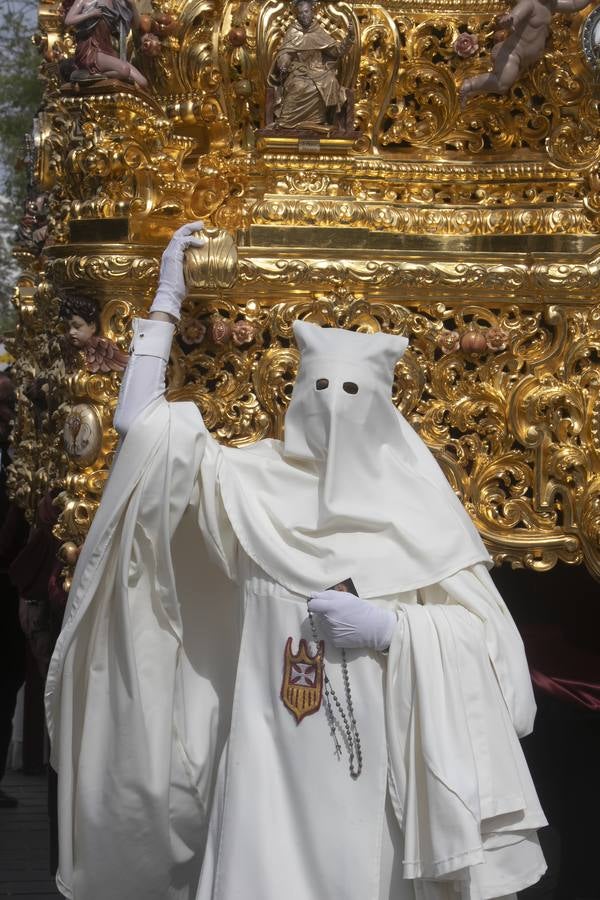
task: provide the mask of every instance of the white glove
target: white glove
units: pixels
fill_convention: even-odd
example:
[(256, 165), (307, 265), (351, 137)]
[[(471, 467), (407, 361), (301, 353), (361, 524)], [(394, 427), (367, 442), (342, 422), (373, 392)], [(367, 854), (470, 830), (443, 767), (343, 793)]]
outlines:
[(193, 235), (204, 227), (202, 220), (181, 226), (174, 234), (162, 255), (159, 277), (159, 285), (149, 312), (163, 312), (169, 314), (178, 320), (180, 316), (181, 306), (187, 294), (183, 271), (184, 253), (189, 246), (202, 247), (206, 242), (206, 238), (198, 234)]
[(388, 649), (398, 620), (395, 612), (378, 606), (347, 592), (331, 590), (312, 594), (309, 603), (310, 612), (319, 614), (317, 629), (322, 631), (324, 638), (338, 648), (368, 648), (383, 651)]

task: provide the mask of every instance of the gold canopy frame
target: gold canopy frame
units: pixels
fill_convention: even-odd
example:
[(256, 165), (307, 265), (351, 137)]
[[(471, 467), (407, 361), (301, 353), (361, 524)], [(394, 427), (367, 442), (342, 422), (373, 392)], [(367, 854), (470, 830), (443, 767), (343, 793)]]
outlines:
[[(12, 491), (30, 511), (48, 486), (62, 490), (59, 531), (68, 563), (75, 559), (101, 494), (117, 441), (111, 423), (121, 376), (60, 361), (56, 297), (84, 293), (100, 303), (102, 335), (126, 350), (132, 317), (147, 310), (156, 284), (160, 254), (171, 232), (184, 221), (201, 218), (213, 229), (211, 273), (189, 262), (192, 286), (169, 367), (169, 397), (196, 400), (218, 440), (239, 446), (280, 432), (298, 361), (290, 324), (299, 316), (324, 325), (405, 333), (411, 345), (398, 367), (393, 398), (435, 454), (497, 561), (546, 571), (559, 560), (585, 564), (594, 575), (600, 575), (600, 424), (599, 386), (600, 306), (595, 300), (600, 279), (600, 115), (595, 71), (585, 62), (579, 34), (589, 12), (555, 17), (544, 55), (504, 96), (480, 95), (461, 108), (457, 91), (463, 78), (490, 68), (495, 18), (507, 8), (489, 0), (425, 0), (417, 11), (407, 2), (319, 4), (317, 19), (339, 41), (353, 20), (358, 38), (338, 77), (353, 86), (356, 133), (352, 139), (259, 135), (265, 123), (266, 74), (292, 13), (290, 3), (157, 0), (144, 12), (173, 17), (158, 57), (146, 57), (132, 44), (133, 60), (151, 82), (147, 93), (116, 81), (62, 85), (57, 66), (73, 52), (72, 39), (63, 29), (58, 3), (40, 2), (40, 45), (46, 89), (44, 107), (36, 119), (33, 176), (49, 201), (49, 235), (41, 257), (18, 247), (23, 274), (17, 287), (19, 380), (45, 379), (56, 402), (36, 419), (24, 390), (20, 391)], [(477, 37), (478, 52), (465, 59), (454, 50), (457, 36), (465, 31)], [(71, 434), (74, 422), (85, 421), (91, 436), (79, 458)]]

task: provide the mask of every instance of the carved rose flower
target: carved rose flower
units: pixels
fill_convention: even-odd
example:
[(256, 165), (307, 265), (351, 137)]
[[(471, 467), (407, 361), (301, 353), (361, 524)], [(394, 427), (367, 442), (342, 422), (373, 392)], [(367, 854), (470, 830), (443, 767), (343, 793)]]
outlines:
[(486, 332), (486, 341), (488, 349), (495, 351), (501, 351), (505, 349), (507, 345), (509, 336), (505, 330), (498, 327), (489, 327)]
[(254, 326), (250, 323), (244, 320), (241, 320), (234, 323), (232, 329), (232, 338), (235, 345), (240, 346), (250, 343), (254, 339), (255, 331)]
[(479, 49), (479, 44), (477, 36), (468, 32), (463, 32), (458, 35), (453, 46), (454, 50), (460, 57), (465, 58), (471, 57), (477, 53)]
[(228, 342), (232, 333), (232, 325), (230, 321), (220, 316), (216, 316), (211, 320), (210, 329), (210, 335), (213, 342), (217, 345), (222, 346)]
[(460, 336), (458, 331), (450, 331), (444, 328), (437, 337), (437, 343), (444, 354), (448, 354), (454, 352), (459, 348)]
[(242, 47), (246, 41), (247, 33), (246, 35), (246, 30), (242, 24), (231, 28), (227, 35), (227, 39), (232, 47)]
[(206, 324), (200, 320), (192, 320), (183, 324), (181, 328), (181, 338), (187, 345), (200, 345), (206, 336), (207, 329)]
[(177, 27), (177, 22), (172, 15), (163, 13), (156, 16), (152, 22), (151, 28), (154, 33), (160, 37), (164, 37), (169, 35), (175, 31)]

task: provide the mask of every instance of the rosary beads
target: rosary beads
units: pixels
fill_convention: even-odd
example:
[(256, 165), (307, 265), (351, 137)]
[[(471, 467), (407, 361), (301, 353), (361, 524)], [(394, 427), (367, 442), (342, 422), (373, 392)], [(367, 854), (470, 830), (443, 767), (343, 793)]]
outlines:
[[(341, 666), (346, 705), (345, 711), (331, 683), (323, 659), (324, 695), (325, 710), (335, 749), (336, 755), (341, 759), (342, 749), (337, 732), (341, 733), (345, 740), (349, 756), (349, 773), (354, 780), (359, 777), (362, 771), (363, 760), (360, 737), (354, 713), (346, 655), (345, 650), (341, 649)], [(319, 638), (310, 605), (307, 604), (309, 622), (315, 643), (319, 645)], [(335, 716), (334, 703), (339, 716)]]

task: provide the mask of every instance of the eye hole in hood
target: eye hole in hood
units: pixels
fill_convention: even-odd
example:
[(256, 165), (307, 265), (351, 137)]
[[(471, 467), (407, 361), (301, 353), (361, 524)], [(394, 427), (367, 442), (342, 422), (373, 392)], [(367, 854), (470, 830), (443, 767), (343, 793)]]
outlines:
[(358, 385), (353, 382), (343, 382), (343, 389), (346, 393), (354, 395), (358, 393), (359, 389)]
[(326, 378), (320, 378), (316, 380), (315, 385), (317, 390), (323, 390), (329, 387), (329, 380)]

